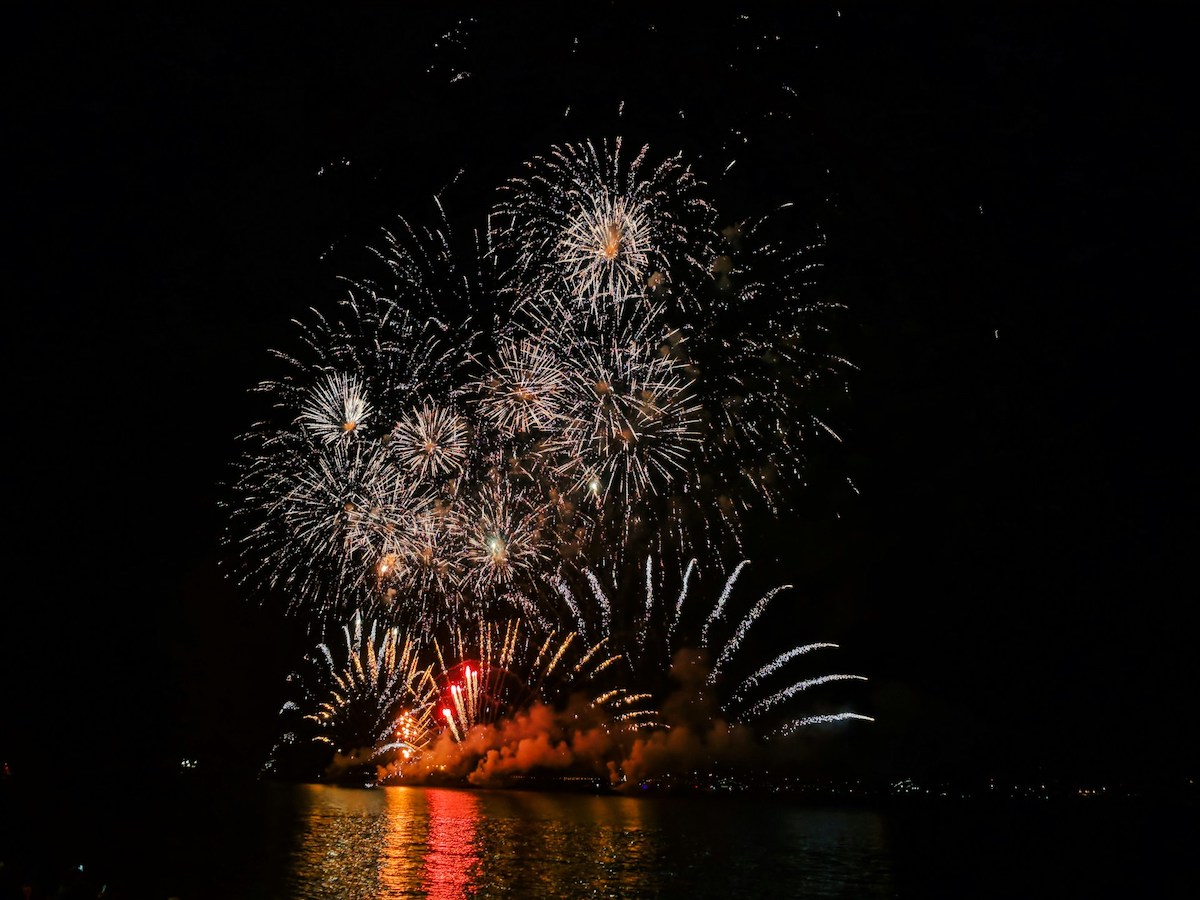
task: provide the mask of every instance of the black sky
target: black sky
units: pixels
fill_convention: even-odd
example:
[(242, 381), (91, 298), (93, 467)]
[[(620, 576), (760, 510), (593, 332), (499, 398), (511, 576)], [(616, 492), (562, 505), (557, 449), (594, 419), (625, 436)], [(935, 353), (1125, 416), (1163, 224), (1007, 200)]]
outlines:
[(606, 2), (575, 18), (558, 9), (467, 16), (382, 9), (104, 11), (28, 5), (9, 19), (6, 347), (11, 498), (0, 689), (0, 758), (33, 767), (91, 759), (153, 766), (189, 753), (240, 766), (261, 762), (301, 628), (242, 594), (219, 570), (219, 490), (251, 412), (245, 392), (268, 373), (268, 350), (293, 336), (290, 320), (337, 300), (336, 277), (395, 215), (428, 219), (436, 192), (458, 211), (485, 209), (494, 186), (552, 143), (618, 135), (693, 158), (737, 213), (788, 200), (809, 206), (829, 237), (825, 284), (854, 316), (845, 341), (857, 364), (847, 438), (858, 495), (826, 519), (811, 511), (762, 541), (764, 579), (802, 583), (810, 604), (796, 617), (801, 638), (841, 640), (848, 661), (873, 679), (862, 705), (880, 720), (851, 749), (878, 771), (1116, 773), (1193, 770), (1200, 746), (1194, 715), (1195, 380), (1190, 352), (1194, 331), (1195, 145), (1189, 141), (1192, 16), (1184, 4), (877, 4), (679, 18)]

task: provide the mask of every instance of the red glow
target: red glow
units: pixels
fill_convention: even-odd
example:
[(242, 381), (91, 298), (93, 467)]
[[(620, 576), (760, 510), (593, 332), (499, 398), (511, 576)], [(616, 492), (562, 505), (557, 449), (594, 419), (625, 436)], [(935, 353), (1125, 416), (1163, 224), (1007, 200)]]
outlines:
[(472, 792), (429, 788), (425, 793), (429, 816), (428, 851), (425, 857), (422, 886), (430, 900), (458, 900), (468, 896), (479, 862), (476, 840), (477, 825), (480, 819), (479, 800)]

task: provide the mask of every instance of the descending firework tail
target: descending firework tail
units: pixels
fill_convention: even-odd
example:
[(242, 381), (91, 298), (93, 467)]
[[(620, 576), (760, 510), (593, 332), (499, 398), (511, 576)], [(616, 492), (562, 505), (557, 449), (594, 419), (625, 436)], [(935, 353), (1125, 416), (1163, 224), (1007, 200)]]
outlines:
[(793, 221), (798, 211), (787, 203), (773, 213), (726, 229), (720, 274), (705, 326), (688, 330), (688, 356), (698, 371), (721, 376), (697, 378), (696, 391), (709, 416), (702, 467), (725, 474), (726, 506), (745, 506), (760, 500), (775, 514), (794, 490), (810, 485), (815, 451), (827, 454), (841, 447), (840, 426), (835, 423), (841, 408), (848, 400), (849, 376), (854, 369), (840, 344), (845, 307), (820, 295), (824, 233)]
[(337, 650), (325, 641), (306, 659), (307, 669), (290, 677), (302, 695), (287, 702), (280, 713), (300, 720), (284, 739), (285, 745), (307, 738), (334, 750), (333, 768), (361, 767), (367, 769), (382, 765), (403, 766), (416, 760), (438, 731), (434, 717), (438, 690), (430, 665), (421, 665), (421, 643), (397, 629), (372, 623), (365, 629), (362, 616), (356, 613), (351, 623), (341, 626), (342, 644)]
[(661, 576), (647, 559), (640, 590), (617, 591), (605, 585), (595, 571), (587, 571), (586, 586), (575, 587), (558, 578), (554, 584), (563, 602), (561, 615), (583, 634), (603, 635), (630, 660), (639, 684), (654, 685), (654, 702), (660, 708), (672, 687), (672, 666), (684, 650), (700, 651), (705, 669), (703, 687), (716, 697), (720, 714), (735, 725), (745, 725), (766, 737), (791, 735), (804, 726), (853, 719), (871, 721), (870, 717), (839, 708), (802, 711), (796, 709), (812, 689), (835, 682), (867, 681), (865, 676), (853, 674), (790, 675), (798, 661), (839, 646), (829, 642), (813, 642), (771, 651), (760, 659), (751, 658), (747, 637), (772, 604), (791, 585), (780, 585), (767, 590), (748, 608), (737, 600), (735, 588), (749, 561), (742, 561), (728, 573), (719, 592), (707, 605), (697, 599), (695, 560), (688, 565), (673, 598), (660, 597), (657, 587)]

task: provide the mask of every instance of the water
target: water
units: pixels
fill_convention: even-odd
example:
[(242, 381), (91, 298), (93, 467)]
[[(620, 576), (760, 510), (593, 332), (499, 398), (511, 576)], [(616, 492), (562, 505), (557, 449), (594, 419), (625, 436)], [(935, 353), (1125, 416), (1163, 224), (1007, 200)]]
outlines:
[(1190, 866), (1196, 821), (1174, 821), (1169, 811), (1143, 808), (987, 808), (959, 805), (885, 809), (818, 807), (782, 796), (624, 797), (586, 794), (411, 788), (360, 789), (259, 783), (233, 788), (169, 782), (165, 787), (91, 788), (5, 797), (0, 897), (22, 897), (21, 884), (31, 885), (33, 897), (127, 897), (238, 900), (324, 898), (771, 898), (1193, 896), (1200, 886)]

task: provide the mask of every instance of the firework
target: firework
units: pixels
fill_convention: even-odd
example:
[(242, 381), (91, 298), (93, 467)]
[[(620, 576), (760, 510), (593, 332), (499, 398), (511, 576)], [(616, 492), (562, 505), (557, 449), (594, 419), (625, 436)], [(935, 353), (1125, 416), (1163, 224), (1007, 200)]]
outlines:
[(428, 622), (443, 618), (434, 607), (441, 607), (446, 614), (452, 614), (461, 599), (466, 555), (463, 515), (454, 500), (436, 499), (411, 518), (403, 532), (396, 533), (386, 549), (386, 556), (380, 568), (380, 590), (388, 606), (394, 609), (405, 598), (423, 598), (424, 615), (419, 617)]
[[(647, 529), (642, 523), (661, 521), (662, 497), (686, 483), (699, 453), (703, 413), (692, 394), (692, 374), (676, 352), (680, 337), (664, 320), (663, 304), (656, 301), (598, 321), (547, 294), (537, 309), (527, 308), (508, 323), (502, 348), (521, 348), (525, 371), (546, 373), (541, 379), (492, 375), (480, 384), (482, 409), (493, 422), (499, 453), (506, 457), (509, 474), (537, 489), (555, 503), (554, 529), (560, 558), (567, 561), (600, 553), (617, 561), (634, 534)], [(495, 371), (513, 372), (510, 358), (500, 360)]]
[(385, 449), (376, 442), (315, 443), (295, 435), (273, 439), (263, 457), (253, 459), (238, 485), (248, 503), (239, 511), (246, 526), (238, 548), (247, 564), (243, 578), (288, 598), (291, 609), (322, 616), (375, 603), (379, 568), (390, 554), (396, 532), (430, 503), (418, 485), (405, 478), (403, 471), (391, 464)]
[(524, 490), (504, 473), (494, 471), (473, 497), (466, 518), (466, 565), (471, 582), (481, 588), (498, 585), (507, 585), (548, 563), (548, 547), (552, 531), (546, 523), (552, 512), (547, 502), (541, 500), (536, 491)]
[(626, 162), (620, 137), (598, 148), (591, 142), (555, 146), (548, 154), (528, 161), (526, 175), (505, 182), (493, 214), (493, 242), (499, 255), (509, 261), (505, 282), (520, 298), (535, 298), (542, 289), (561, 290), (598, 318), (633, 294), (678, 284), (679, 288), (709, 277), (713, 258), (714, 209), (702, 193), (704, 187), (678, 155), (649, 168), (647, 146)]
[[(275, 353), (288, 370), (258, 386), (273, 410), (247, 434), (235, 484), (233, 537), (247, 581), (288, 596), (291, 608), (317, 618), (364, 609), (381, 624), (433, 636), (427, 673), (437, 671), (437, 710), (400, 725), (422, 738), (432, 726), (461, 744), (475, 728), (580, 694), (606, 724), (643, 731), (670, 724), (664, 710), (680, 665), (692, 666), (687, 682), (721, 720), (767, 735), (786, 735), (821, 722), (868, 718), (841, 708), (799, 708), (831, 683), (865, 680), (863, 675), (792, 673), (837, 645), (818, 642), (771, 649), (764, 623), (786, 586), (772, 588), (747, 607), (735, 589), (746, 562), (733, 569), (707, 605), (702, 589), (732, 548), (741, 553), (744, 515), (761, 510), (777, 517), (807, 479), (816, 438), (840, 439), (832, 420), (851, 367), (831, 337), (832, 304), (814, 298), (821, 240), (796, 243), (796, 230), (778, 214), (716, 230), (717, 215), (701, 183), (678, 155), (652, 166), (646, 146), (628, 159), (617, 141), (563, 145), (529, 162), (525, 176), (505, 182), (483, 237), (463, 250), (448, 227), (421, 231), (403, 220), (373, 252), (383, 269), (379, 277), (353, 281), (335, 316), (301, 326), (300, 353)], [(668, 603), (660, 597), (669, 576), (679, 586)], [(364, 645), (347, 631), (348, 659)], [(332, 728), (340, 700), (322, 707)]]
[(434, 717), (438, 689), (430, 666), (419, 663), (421, 644), (410, 636), (402, 637), (399, 629), (372, 623), (365, 629), (360, 613), (340, 629), (344, 640), (337, 655), (328, 642), (322, 642), (306, 660), (307, 670), (289, 677), (302, 693), (299, 700), (288, 700), (280, 713), (300, 719), (295, 731), (289, 732), (276, 752), (301, 740), (301, 736), (334, 750), (335, 758), (329, 769), (334, 773), (352, 769), (370, 772), (377, 767), (401, 767), (416, 761), (438, 731)]
[(299, 420), (303, 428), (313, 439), (328, 443), (345, 438), (357, 429), (359, 425), (371, 416), (371, 407), (356, 377), (333, 371), (315, 384), (308, 399), (299, 414)]
[(617, 727), (635, 729), (653, 726), (656, 714), (647, 706), (649, 695), (631, 691), (614, 679), (624, 672), (621, 654), (612, 652), (604, 639), (589, 644), (575, 631), (551, 630), (541, 635), (527, 620), (512, 618), (502, 622), (479, 621), (474, 628), (455, 628), (434, 644), (442, 690), (439, 714), (455, 741), (462, 741), (475, 726), (494, 724), (536, 703), (550, 707), (563, 707), (572, 694), (581, 694), (592, 708)]
[(427, 401), (420, 407), (415, 407), (395, 424), (390, 435), (389, 447), (401, 465), (418, 480), (429, 481), (461, 475), (466, 464), (470, 437), (469, 422), (450, 407), (442, 406)]
[(702, 671), (702, 689), (715, 697), (717, 712), (732, 723), (750, 728), (765, 737), (790, 735), (803, 726), (852, 719), (872, 721), (869, 717), (845, 710), (804, 713), (795, 709), (810, 689), (835, 682), (868, 680), (856, 674), (789, 675), (794, 663), (820, 651), (838, 648), (836, 643), (816, 642), (798, 645), (755, 661), (747, 637), (776, 598), (792, 586), (781, 584), (765, 592), (747, 608), (736, 600), (738, 579), (750, 561), (743, 560), (726, 576), (720, 590), (707, 604), (695, 599), (696, 563), (689, 564), (672, 601), (659, 596), (655, 567), (647, 559), (639, 590), (606, 588), (597, 573), (588, 571), (587, 588), (576, 590), (559, 579), (554, 586), (565, 602), (563, 616), (585, 633), (603, 634), (630, 661), (638, 683), (653, 687), (654, 705), (661, 709), (679, 676), (676, 668), (683, 660)]
[[(299, 332), (303, 353), (274, 353), (287, 367), (284, 377), (261, 382), (255, 390), (271, 400), (272, 413), (243, 436), (244, 449), (232, 487), (232, 517), (227, 542), (236, 552), (241, 580), (261, 592), (282, 594), (291, 611), (325, 618), (364, 608), (378, 614), (405, 589), (421, 583), (431, 567), (443, 572), (428, 553), (434, 521), (444, 526), (448, 517), (439, 516), (467, 459), (469, 434), (466, 421), (455, 413), (452, 397), (439, 402), (430, 392), (449, 394), (471, 340), (465, 328), (453, 329), (432, 318), (419, 319), (375, 292), (345, 299), (335, 320), (319, 314)], [(395, 620), (433, 615), (445, 607), (444, 596), (431, 599), (430, 608), (398, 611)], [(423, 604), (426, 595), (407, 590), (406, 600)], [(452, 594), (454, 580), (443, 576), (437, 583)]]
[(573, 449), (572, 459), (558, 470), (571, 474), (603, 503), (610, 491), (616, 494), (616, 502), (630, 503), (685, 472), (700, 435), (698, 406), (689, 394), (690, 380), (654, 343), (612, 340), (582, 356), (574, 378), (578, 403), (566, 440)]
[(566, 417), (563, 401), (566, 389), (567, 369), (565, 362), (549, 343), (536, 335), (504, 342), (488, 365), (487, 370), (477, 386), (480, 396), (478, 407), (481, 417), (502, 434), (509, 437), (521, 434), (545, 434), (559, 429)]
[(840, 427), (833, 423), (849, 395), (849, 375), (854, 369), (839, 344), (844, 307), (819, 293), (825, 235), (796, 220), (797, 209), (787, 205), (769, 215), (743, 222), (726, 231), (721, 271), (715, 284), (717, 300), (708, 306), (705, 326), (688, 331), (688, 352), (695, 367), (709, 376), (697, 379), (695, 391), (708, 414), (710, 432), (699, 467), (722, 473), (729, 507), (749, 508), (758, 504), (776, 516), (791, 497), (813, 481), (814, 451), (826, 453), (841, 445)]

